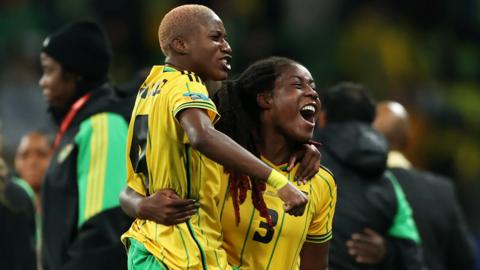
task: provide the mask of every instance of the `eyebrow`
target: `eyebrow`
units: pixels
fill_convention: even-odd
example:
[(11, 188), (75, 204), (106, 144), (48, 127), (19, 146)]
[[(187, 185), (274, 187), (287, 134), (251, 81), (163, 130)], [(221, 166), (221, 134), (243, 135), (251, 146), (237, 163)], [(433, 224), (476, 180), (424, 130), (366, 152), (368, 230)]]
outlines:
[(226, 37), (227, 35), (226, 31), (217, 29), (213, 29), (215, 30), (210, 30), (210, 34), (218, 34)]
[[(302, 81), (306, 79), (296, 75), (291, 75), (293, 76), (290, 76), (290, 78), (294, 78), (298, 79)], [(307, 79), (307, 82), (310, 83), (315, 83), (314, 79), (312, 77), (311, 79)]]

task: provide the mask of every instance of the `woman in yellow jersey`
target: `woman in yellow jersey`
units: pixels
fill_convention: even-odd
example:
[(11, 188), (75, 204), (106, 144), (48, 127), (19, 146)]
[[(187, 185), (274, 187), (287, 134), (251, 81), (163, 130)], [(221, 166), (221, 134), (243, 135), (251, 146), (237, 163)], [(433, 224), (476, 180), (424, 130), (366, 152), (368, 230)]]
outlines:
[[(297, 167), (290, 171), (286, 170), (288, 159), (297, 148), (311, 139), (320, 108), (320, 102), (311, 73), (302, 65), (290, 59), (281, 57), (270, 57), (256, 62), (246, 69), (237, 80), (226, 84), (218, 93), (218, 107), (222, 114), (223, 119), (217, 124), (218, 128), (286, 176), (291, 180), (295, 174)], [(236, 213), (235, 206), (235, 193), (243, 193), (241, 189), (237, 192), (231, 186), (243, 187), (241, 176), (223, 182), (222, 191), (227, 195), (219, 204), (220, 214), (224, 235), (223, 246), (227, 253), (230, 265), (243, 269), (327, 269), (328, 243), (332, 236), (332, 224), (336, 199), (336, 187), (332, 176), (326, 168), (322, 168), (306, 185), (297, 186), (310, 198), (304, 214), (298, 217), (287, 216), (282, 209), (281, 202), (270, 187), (265, 188), (264, 196), (273, 224), (269, 226), (266, 220), (260, 217), (250, 200), (246, 200)], [(248, 189), (247, 198), (252, 193)], [(238, 214), (241, 218), (237, 223)]]
[[(122, 237), (122, 241), (129, 249), (128, 259), (129, 269), (221, 269), (229, 269), (225, 252), (221, 247), (222, 236), (218, 205), (222, 170), (220, 164), (242, 174), (253, 176), (260, 185), (268, 184), (275, 188), (275, 192), (284, 203), (286, 212), (295, 216), (302, 215), (308, 201), (306, 196), (282, 174), (273, 169), (222, 133), (214, 129), (213, 124), (219, 116), (203, 82), (207, 80), (221, 81), (226, 79), (230, 69), (231, 49), (226, 39), (226, 32), (220, 18), (209, 8), (199, 5), (184, 5), (173, 9), (164, 16), (159, 28), (160, 47), (165, 55), (165, 65), (154, 66), (138, 93), (129, 126), (127, 142), (127, 181), (129, 190), (147, 196), (163, 189), (171, 189), (183, 199), (193, 199), (199, 202), (198, 212), (186, 222), (170, 226), (138, 217)], [(264, 209), (264, 216), (269, 217), (261, 195), (255, 208)]]
[[(297, 186), (309, 197), (309, 202), (303, 215), (296, 217), (285, 215), (281, 200), (275, 195), (275, 190), (268, 187), (263, 193), (271, 220), (264, 219), (254, 207), (255, 202), (247, 199), (241, 207), (236, 207), (238, 202), (251, 195), (253, 189), (247, 190), (249, 180), (234, 174), (225, 176), (222, 186), (223, 197), (219, 202), (218, 206), (223, 232), (223, 248), (227, 251), (229, 265), (239, 269), (327, 269), (328, 259), (328, 243), (332, 236), (332, 223), (336, 199), (336, 187), (331, 173), (323, 167), (306, 185)], [(289, 158), (299, 146), (308, 142), (312, 136), (316, 118), (320, 109), (320, 103), (311, 74), (305, 67), (290, 59), (279, 57), (271, 57), (254, 63), (234, 82), (226, 82), (216, 95), (216, 99), (219, 110), (222, 114), (222, 120), (217, 124), (218, 128), (291, 180), (298, 169), (298, 165), (291, 170), (287, 170), (287, 163)], [(172, 215), (181, 215), (170, 206), (175, 202), (181, 210), (183, 202), (174, 200), (174, 194), (165, 195), (156, 194), (146, 199), (136, 199), (131, 195), (124, 203), (130, 201), (131, 207), (146, 218), (159, 220), (165, 217), (167, 208)], [(192, 207), (187, 206), (184, 213), (192, 214)]]

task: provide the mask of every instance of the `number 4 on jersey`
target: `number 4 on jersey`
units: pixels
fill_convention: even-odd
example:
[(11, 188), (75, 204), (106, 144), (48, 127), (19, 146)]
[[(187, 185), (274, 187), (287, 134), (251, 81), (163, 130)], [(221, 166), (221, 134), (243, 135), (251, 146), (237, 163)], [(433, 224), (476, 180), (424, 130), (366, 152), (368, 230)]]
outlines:
[(149, 195), (149, 175), (146, 157), (146, 152), (147, 140), (149, 135), (148, 120), (148, 115), (137, 115), (135, 119), (131, 146), (129, 155), (134, 171), (142, 177), (147, 196)]

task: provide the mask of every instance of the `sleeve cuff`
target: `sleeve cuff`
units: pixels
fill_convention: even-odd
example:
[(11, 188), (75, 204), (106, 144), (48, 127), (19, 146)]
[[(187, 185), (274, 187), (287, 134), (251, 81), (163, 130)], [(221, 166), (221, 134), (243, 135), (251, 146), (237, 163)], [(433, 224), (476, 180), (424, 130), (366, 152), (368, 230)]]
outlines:
[(306, 242), (315, 243), (323, 243), (330, 240), (332, 237), (332, 231), (329, 231), (328, 233), (320, 235), (307, 235), (306, 240)]

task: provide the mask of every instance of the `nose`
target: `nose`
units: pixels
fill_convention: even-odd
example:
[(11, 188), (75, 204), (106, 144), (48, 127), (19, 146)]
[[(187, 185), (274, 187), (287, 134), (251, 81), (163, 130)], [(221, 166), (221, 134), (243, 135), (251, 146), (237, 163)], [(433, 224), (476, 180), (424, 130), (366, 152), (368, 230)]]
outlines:
[(39, 87), (42, 88), (44, 87), (45, 83), (45, 79), (43, 73), (38, 82)]
[(232, 53), (232, 50), (227, 40), (224, 39), (224, 43), (223, 41), (222, 46), (221, 48), (222, 52), (230, 54)]
[(307, 87), (307, 91), (306, 89), (305, 94), (315, 100), (319, 100), (319, 95), (315, 89), (309, 85)]

